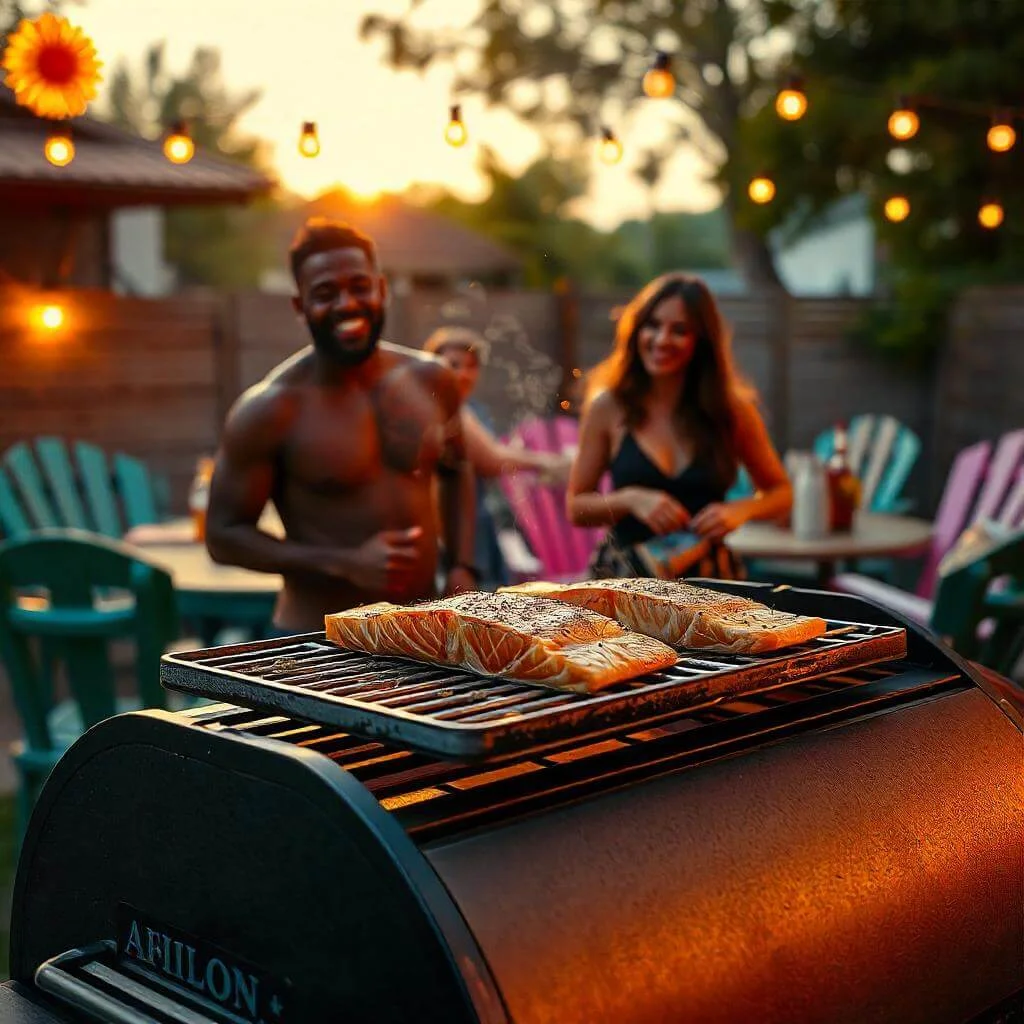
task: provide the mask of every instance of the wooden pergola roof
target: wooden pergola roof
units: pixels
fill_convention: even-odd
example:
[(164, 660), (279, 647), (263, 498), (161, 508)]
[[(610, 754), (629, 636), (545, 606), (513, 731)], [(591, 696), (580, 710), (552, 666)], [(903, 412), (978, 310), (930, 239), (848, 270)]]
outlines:
[(67, 167), (54, 167), (44, 158), (43, 147), (50, 125), (16, 104), (10, 91), (0, 85), (0, 203), (29, 202), (66, 206), (119, 207), (139, 205), (182, 205), (244, 203), (274, 187), (274, 182), (259, 172), (199, 150), (187, 165), (174, 165), (165, 158), (160, 142), (148, 140), (88, 117), (75, 118), (70, 125), (76, 152), (75, 158)]

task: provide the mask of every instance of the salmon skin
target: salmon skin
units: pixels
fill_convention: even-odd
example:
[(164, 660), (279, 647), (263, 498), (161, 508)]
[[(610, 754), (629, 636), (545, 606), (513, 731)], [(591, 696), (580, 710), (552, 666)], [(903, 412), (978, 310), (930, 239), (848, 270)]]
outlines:
[(568, 584), (533, 582), (500, 588), (502, 594), (514, 593), (560, 600), (614, 618), (628, 628), (657, 639), (673, 647), (702, 649), (732, 653), (765, 653), (800, 644), (824, 634), (828, 627), (824, 619), (778, 611), (746, 598), (724, 594), (678, 581), (650, 578), (600, 579)]
[(582, 692), (593, 692), (608, 686), (669, 667), (679, 659), (669, 647), (649, 637), (629, 631), (618, 622), (589, 609), (526, 594), (470, 592), (450, 598), (403, 606), (380, 602), (325, 616), (327, 638), (344, 647), (372, 654), (400, 656), (444, 666), (463, 668), (480, 674)]

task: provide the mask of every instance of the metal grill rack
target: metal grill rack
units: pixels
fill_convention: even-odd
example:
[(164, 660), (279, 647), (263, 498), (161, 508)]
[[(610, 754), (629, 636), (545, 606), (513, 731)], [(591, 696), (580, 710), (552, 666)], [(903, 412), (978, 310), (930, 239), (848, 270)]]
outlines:
[(768, 691), (845, 670), (906, 657), (906, 634), (903, 628), (832, 621), (825, 636), (771, 655), (737, 655), (686, 651), (674, 667), (588, 695), (470, 674), (402, 659), (378, 657), (346, 650), (326, 640), (322, 633), (167, 655), (162, 660), (161, 677), (165, 686), (191, 694), (339, 728), (356, 735), (411, 747), (442, 758), (484, 760), (639, 721), (649, 723), (681, 709), (695, 709), (748, 693)]

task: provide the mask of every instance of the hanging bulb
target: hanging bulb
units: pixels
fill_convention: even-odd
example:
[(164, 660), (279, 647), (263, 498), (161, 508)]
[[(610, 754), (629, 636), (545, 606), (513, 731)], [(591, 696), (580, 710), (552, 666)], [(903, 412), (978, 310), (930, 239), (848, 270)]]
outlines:
[(1009, 118), (995, 118), (987, 134), (987, 145), (992, 152), (1003, 153), (1009, 151), (1016, 143), (1016, 131), (1009, 122)]
[(671, 60), (670, 55), (662, 51), (658, 51), (653, 65), (646, 73), (643, 80), (643, 90), (648, 97), (658, 99), (670, 97), (675, 91), (675, 79), (671, 69)]
[(75, 147), (68, 128), (62, 126), (53, 128), (48, 135), (44, 144), (44, 155), (48, 162), (57, 167), (64, 167), (71, 163), (75, 156)]
[(188, 133), (187, 127), (184, 121), (179, 121), (174, 123), (164, 141), (163, 150), (166, 157), (170, 162), (180, 165), (186, 164), (194, 157), (195, 145)]
[(462, 147), (468, 139), (468, 133), (465, 125), (461, 117), (461, 107), (457, 104), (450, 107), (450, 119), (445, 131), (445, 141), (454, 148)]
[(895, 139), (905, 141), (917, 134), (920, 126), (920, 121), (918, 116), (905, 99), (901, 98), (888, 120), (888, 130)]
[(902, 222), (909, 216), (911, 208), (909, 200), (905, 196), (897, 195), (888, 198), (884, 205), (884, 213), (886, 218), (890, 221), (896, 223)]
[(599, 157), (605, 164), (612, 165), (618, 163), (623, 155), (623, 147), (612, 129), (608, 127), (601, 128), (602, 138), (599, 144)]
[(301, 155), (308, 158), (313, 158), (319, 155), (320, 151), (320, 144), (317, 132), (316, 123), (311, 121), (303, 122), (298, 148)]
[(778, 93), (775, 106), (779, 117), (788, 121), (796, 121), (803, 117), (807, 110), (808, 104), (807, 95), (802, 91), (800, 80), (795, 78), (790, 80), (786, 87)]
[(978, 220), (980, 225), (986, 229), (993, 230), (1001, 226), (1004, 220), (1005, 212), (1003, 207), (998, 201), (987, 201), (980, 206), (978, 213)]
[(754, 202), (760, 205), (766, 204), (770, 202), (774, 199), (776, 192), (776, 187), (771, 178), (760, 176), (752, 179), (749, 184), (748, 189), (749, 198)]

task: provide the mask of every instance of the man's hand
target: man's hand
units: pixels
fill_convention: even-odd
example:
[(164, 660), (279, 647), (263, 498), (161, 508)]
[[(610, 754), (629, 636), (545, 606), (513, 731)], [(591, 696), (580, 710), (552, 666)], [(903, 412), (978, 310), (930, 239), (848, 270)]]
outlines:
[(414, 527), (404, 530), (382, 530), (347, 555), (343, 569), (338, 572), (362, 590), (385, 593), (400, 592), (405, 588), (409, 577), (420, 557), (417, 543), (423, 533), (422, 527)]
[(474, 573), (470, 570), (462, 566), (455, 566), (448, 572), (445, 589), (445, 596), (450, 596), (467, 591), (473, 591), (479, 589), (479, 583)]
[(747, 516), (737, 503), (713, 503), (704, 507), (693, 519), (691, 525), (693, 530), (698, 534), (712, 541), (718, 541), (741, 526), (747, 520)]
[(655, 534), (663, 535), (682, 529), (689, 521), (689, 513), (682, 504), (663, 491), (640, 487), (631, 490), (630, 509), (635, 518), (646, 524)]

